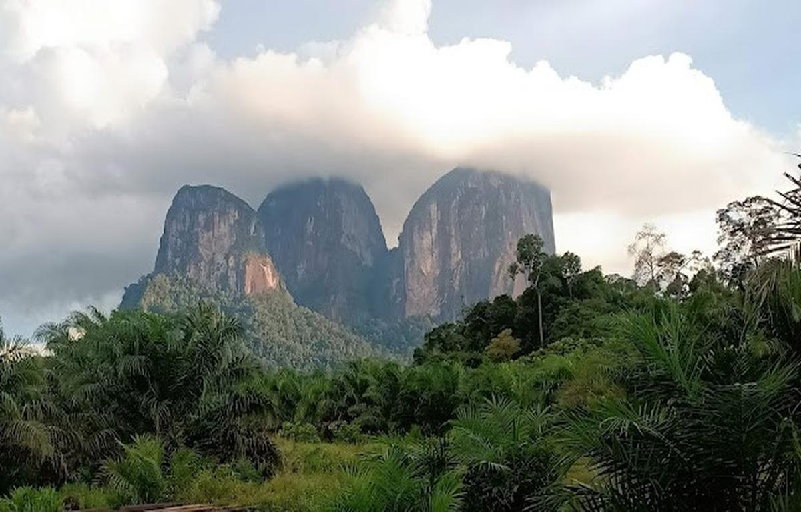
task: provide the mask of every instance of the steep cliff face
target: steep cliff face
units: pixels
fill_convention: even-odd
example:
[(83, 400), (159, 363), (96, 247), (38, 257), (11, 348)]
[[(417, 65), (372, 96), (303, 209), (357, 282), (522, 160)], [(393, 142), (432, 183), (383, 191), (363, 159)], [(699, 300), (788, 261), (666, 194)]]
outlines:
[(282, 187), (270, 193), (257, 211), (264, 230), (268, 250), (282, 275), (290, 292), (297, 302), (336, 320), (342, 320), (371, 315), (368, 293), (376, 265), (385, 257), (387, 249), (381, 225), (373, 204), (361, 186), (339, 179), (315, 179)]
[(200, 301), (212, 302), (227, 314), (240, 319), (244, 329), (244, 339), (266, 367), (288, 367), (303, 369), (333, 368), (349, 360), (370, 357), (386, 357), (392, 355), (316, 312), (297, 305), (287, 291), (279, 272), (268, 253), (264, 230), (256, 212), (242, 200), (221, 188), (206, 186), (194, 187), (184, 186), (176, 195), (166, 217), (154, 271), (126, 288), (120, 307), (141, 309), (160, 312), (177, 312), (194, 306)]
[(277, 270), (267, 252), (264, 234), (255, 211), (244, 201), (221, 188), (209, 186), (184, 186), (177, 193), (167, 214), (155, 266), (154, 273), (181, 277), (210, 289), (249, 295), (260, 294), (279, 289), (283, 286)]
[(398, 253), (389, 280), (391, 306), (398, 317), (429, 316), (438, 319), (452, 319), (460, 314), (464, 306), (505, 293), (513, 293), (515, 285), (507, 274), (508, 265), (513, 261), (517, 239), (528, 233), (537, 233), (543, 238), (546, 252), (554, 253), (554, 240), (550, 192), (540, 185), (497, 173), (457, 168), (441, 178), (420, 197), (408, 216), (399, 239)]
[(270, 193), (256, 212), (245, 202), (223, 189), (210, 186), (184, 186), (176, 195), (166, 217), (154, 271), (127, 288), (121, 306), (177, 310), (200, 300), (213, 300), (244, 321), (252, 347), (268, 361), (307, 367), (324, 366), (350, 356), (371, 354), (371, 344), (318, 314), (347, 324), (378, 345), (404, 353), (421, 339), (425, 322), (453, 319), (461, 314), (463, 307), (516, 289), (507, 272), (518, 238), (530, 232), (542, 236), (546, 251), (553, 252), (554, 246), (550, 193), (541, 186), (500, 174), (466, 169), (455, 169), (436, 182), (416, 202), (405, 222), (397, 247), (389, 251), (373, 204), (361, 186), (341, 180), (309, 180), (280, 188)]

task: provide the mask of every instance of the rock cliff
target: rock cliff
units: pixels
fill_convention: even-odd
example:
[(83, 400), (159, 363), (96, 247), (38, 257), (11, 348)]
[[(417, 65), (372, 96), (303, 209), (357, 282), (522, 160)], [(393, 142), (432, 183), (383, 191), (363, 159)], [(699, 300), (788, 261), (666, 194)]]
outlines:
[(550, 192), (534, 182), (520, 180), (500, 173), (457, 168), (441, 178), (422, 195), (413, 207), (404, 224), (389, 279), (391, 308), (397, 317), (427, 316), (441, 320), (457, 318), (465, 306), (505, 293), (513, 293), (515, 285), (506, 272), (514, 258), (517, 240), (525, 234), (536, 233), (543, 237), (545, 250), (551, 254), (555, 250)]
[[(457, 168), (439, 179), (416, 202), (405, 221), (398, 246), (389, 252), (375, 207), (361, 186), (339, 179), (314, 179), (285, 186), (270, 192), (256, 213), (247, 203), (223, 189), (210, 186), (184, 186), (178, 191), (167, 213), (154, 271), (127, 288), (121, 306), (176, 310), (199, 300), (212, 300), (245, 322), (251, 346), (269, 363), (299, 365), (305, 367), (326, 366), (354, 354), (371, 354), (369, 341), (404, 354), (421, 340), (419, 325), (457, 318), (467, 305), (505, 293), (520, 291), (506, 273), (514, 258), (517, 239), (534, 232), (543, 238), (546, 252), (555, 251), (550, 193), (538, 184), (493, 172)], [(352, 327), (362, 339), (316, 313)]]
[(258, 210), (268, 249), (296, 302), (337, 320), (353, 320), (371, 315), (368, 293), (374, 274), (374, 268), (386, 256), (387, 248), (381, 225), (373, 204), (361, 186), (339, 179), (314, 179), (281, 187), (268, 195)]
[(179, 276), (206, 288), (249, 295), (255, 295), (281, 289), (283, 285), (278, 271), (267, 252), (263, 230), (255, 211), (241, 199), (221, 188), (204, 185), (200, 186), (184, 186), (177, 193), (167, 214), (153, 273), (171, 276)]

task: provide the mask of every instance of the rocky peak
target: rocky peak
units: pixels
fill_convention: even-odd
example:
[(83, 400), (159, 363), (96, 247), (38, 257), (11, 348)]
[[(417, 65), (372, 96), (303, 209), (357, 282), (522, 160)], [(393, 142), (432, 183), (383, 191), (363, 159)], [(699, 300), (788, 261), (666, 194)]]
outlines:
[(166, 217), (155, 266), (154, 273), (180, 276), (208, 288), (251, 295), (264, 293), (283, 287), (279, 274), (266, 250), (264, 234), (255, 211), (243, 200), (220, 187), (204, 186), (183, 186), (175, 196)]
[(380, 222), (372, 202), (361, 186), (341, 179), (312, 179), (278, 188), (267, 196), (258, 211), (264, 230), (267, 247), (283, 277), (290, 292), (297, 302), (337, 320), (368, 314), (369, 307), (368, 292), (375, 265), (385, 257), (387, 248)]
[(543, 238), (546, 252), (554, 253), (554, 240), (550, 192), (538, 184), (498, 173), (464, 168), (457, 168), (445, 175), (427, 190), (415, 204), (405, 222), (400, 236), (390, 294), (395, 315), (402, 317), (428, 316), (439, 319), (451, 319), (457, 317), (465, 306), (505, 293), (513, 293), (515, 285), (506, 272), (514, 258), (517, 239), (528, 233), (537, 233)]

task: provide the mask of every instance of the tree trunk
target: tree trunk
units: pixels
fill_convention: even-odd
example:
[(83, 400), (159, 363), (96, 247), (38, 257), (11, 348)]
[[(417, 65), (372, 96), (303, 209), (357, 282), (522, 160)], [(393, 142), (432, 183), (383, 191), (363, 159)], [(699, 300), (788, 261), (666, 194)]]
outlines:
[(537, 293), (538, 305), (538, 322), (539, 328), (540, 348), (544, 348), (544, 339), (543, 326), (542, 315), (541, 298), (541, 294), (538, 288), (536, 288)]

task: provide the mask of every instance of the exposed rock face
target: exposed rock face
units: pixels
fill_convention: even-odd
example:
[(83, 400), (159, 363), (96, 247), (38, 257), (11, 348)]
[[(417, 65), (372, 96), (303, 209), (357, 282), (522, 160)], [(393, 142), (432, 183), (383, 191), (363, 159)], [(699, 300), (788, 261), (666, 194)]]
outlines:
[(181, 281), (182, 290), (195, 287), (208, 295), (222, 299), (266, 297), (276, 290), (289, 291), (296, 302), (332, 319), (363, 329), (366, 336), (404, 324), (406, 319), (421, 317), (441, 321), (458, 317), (465, 307), (497, 295), (522, 291), (523, 282), (513, 283), (506, 271), (514, 259), (517, 240), (530, 232), (542, 236), (546, 252), (555, 251), (550, 193), (538, 184), (497, 173), (458, 168), (443, 176), (418, 199), (405, 221), (397, 248), (388, 251), (379, 219), (372, 202), (361, 186), (340, 179), (315, 179), (282, 187), (269, 194), (257, 211), (226, 190), (211, 186), (181, 187), (167, 213), (154, 272), (126, 289), (123, 306), (140, 307), (146, 295), (167, 301), (154, 277)]
[(554, 240), (550, 192), (536, 183), (523, 181), (498, 173), (457, 168), (441, 178), (421, 196), (412, 209), (404, 224), (389, 285), (392, 308), (397, 317), (429, 316), (440, 320), (456, 318), (465, 306), (505, 293), (513, 293), (515, 285), (507, 273), (508, 265), (514, 261), (517, 240), (525, 234), (536, 233), (543, 238), (545, 251), (554, 252)]
[(376, 266), (386, 256), (387, 248), (381, 225), (373, 204), (361, 186), (339, 179), (314, 179), (282, 187), (270, 193), (260, 207), (258, 213), (265, 232), (267, 248), (283, 277), (290, 292), (297, 302), (336, 320), (341, 320), (370, 315), (369, 290)]
[(266, 250), (264, 234), (255, 211), (244, 201), (221, 188), (209, 186), (184, 186), (177, 193), (167, 214), (155, 266), (154, 273), (181, 277), (210, 289), (249, 295), (260, 294), (279, 289), (283, 287), (279, 274)]
[(269, 257), (262, 255), (249, 254), (245, 257), (244, 264), (244, 293), (249, 296), (263, 294), (281, 288), (282, 283), (278, 272)]

